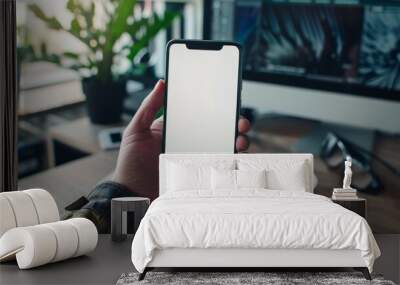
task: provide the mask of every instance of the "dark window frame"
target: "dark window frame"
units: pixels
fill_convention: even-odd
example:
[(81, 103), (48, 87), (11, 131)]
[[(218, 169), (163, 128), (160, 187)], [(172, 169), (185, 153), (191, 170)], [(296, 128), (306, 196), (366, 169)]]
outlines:
[(16, 32), (16, 0), (2, 0), (0, 3), (0, 90), (0, 192), (7, 191), (13, 191), (17, 190), (18, 173), (17, 168), (17, 108), (18, 104), (17, 79)]

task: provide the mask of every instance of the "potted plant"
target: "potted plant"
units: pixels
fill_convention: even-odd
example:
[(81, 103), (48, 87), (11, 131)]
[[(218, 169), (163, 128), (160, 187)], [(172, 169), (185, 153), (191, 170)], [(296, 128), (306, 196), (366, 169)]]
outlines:
[[(44, 22), (50, 29), (71, 34), (87, 47), (87, 52), (82, 54), (66, 51), (61, 54), (48, 54), (46, 49), (42, 48), (42, 59), (53, 62), (59, 65), (78, 71), (82, 79), (82, 88), (87, 100), (88, 115), (93, 123), (106, 124), (115, 123), (120, 120), (123, 106), (123, 100), (126, 94), (126, 81), (130, 75), (146, 72), (146, 64), (133, 64), (137, 56), (147, 48), (151, 40), (162, 30), (169, 26), (175, 18), (179, 16), (178, 12), (166, 11), (161, 15), (154, 13), (148, 16), (135, 16), (134, 12), (137, 2), (136, 0), (106, 0), (98, 1), (94, 0), (88, 1), (68, 0), (66, 8), (73, 15), (69, 27), (64, 27), (56, 17), (46, 15), (38, 5), (32, 4), (28, 6), (35, 16)], [(132, 65), (129, 71), (119, 72), (117, 62), (122, 59), (128, 60)], [(101, 27), (95, 25), (96, 11), (100, 11), (106, 20)]]

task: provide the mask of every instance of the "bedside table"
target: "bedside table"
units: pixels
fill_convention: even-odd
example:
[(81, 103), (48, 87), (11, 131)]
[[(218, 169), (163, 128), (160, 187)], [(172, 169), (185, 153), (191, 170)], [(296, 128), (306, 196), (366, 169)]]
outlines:
[(367, 218), (367, 214), (366, 207), (367, 207), (366, 203), (367, 203), (366, 199), (362, 198), (355, 198), (353, 199), (331, 199), (334, 203), (338, 204), (345, 208), (354, 212), (366, 219)]

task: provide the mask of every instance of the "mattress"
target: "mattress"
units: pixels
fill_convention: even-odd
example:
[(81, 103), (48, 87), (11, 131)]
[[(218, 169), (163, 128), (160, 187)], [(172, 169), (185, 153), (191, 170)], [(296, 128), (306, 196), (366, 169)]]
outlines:
[(380, 252), (369, 226), (364, 218), (334, 203), (326, 197), (310, 193), (298, 191), (285, 191), (258, 189), (242, 189), (238, 191), (231, 191), (227, 190), (217, 192), (193, 190), (166, 193), (155, 200), (142, 220), (132, 244), (132, 261), (136, 269), (141, 273), (153, 258), (155, 250), (175, 248), (211, 249), (226, 248), (267, 249), (308, 249), (359, 250), (366, 266), (372, 271), (374, 260), (379, 256)]

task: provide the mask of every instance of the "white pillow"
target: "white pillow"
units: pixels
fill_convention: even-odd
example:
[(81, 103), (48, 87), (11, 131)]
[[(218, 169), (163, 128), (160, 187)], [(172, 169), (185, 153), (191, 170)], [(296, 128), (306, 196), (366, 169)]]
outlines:
[(306, 191), (309, 187), (310, 182), (307, 175), (308, 171), (308, 164), (303, 161), (279, 160), (270, 160), (268, 161), (259, 159), (257, 160), (251, 160), (237, 159), (238, 169), (243, 170), (257, 170), (265, 169), (267, 178), (267, 188), (273, 190)]
[(233, 190), (231, 189), (236, 189), (236, 172), (235, 170), (219, 169), (212, 168), (211, 173), (211, 187), (213, 190), (222, 189), (228, 189)]
[(236, 170), (236, 176), (237, 188), (267, 188), (267, 178), (266, 173), (267, 173), (265, 169), (261, 169), (263, 170)]
[(184, 160), (186, 161), (168, 162), (167, 167), (167, 176), (166, 180), (167, 186), (167, 191), (180, 191), (197, 189), (198, 190), (211, 190), (211, 168), (222, 169), (234, 169), (235, 165), (233, 160), (229, 161), (209, 161), (205, 160), (199, 161), (192, 161)]
[(168, 176), (169, 188), (173, 191), (181, 191), (191, 189), (202, 189), (206, 188), (205, 180), (207, 176), (206, 171), (210, 172), (210, 168), (204, 167), (200, 167), (186, 166), (178, 164), (171, 163), (169, 167), (169, 178)]
[(307, 188), (307, 181), (305, 173), (305, 167), (304, 163), (295, 165), (293, 168), (284, 169), (278, 170), (280, 169), (274, 169), (267, 171), (267, 185), (269, 189), (276, 190), (304, 191), (305, 192)]
[(266, 188), (266, 170), (226, 170), (214, 169), (214, 167), (211, 171), (211, 180), (212, 184), (211, 188), (214, 190), (223, 189), (230, 189), (232, 190), (244, 188)]

